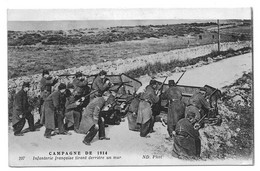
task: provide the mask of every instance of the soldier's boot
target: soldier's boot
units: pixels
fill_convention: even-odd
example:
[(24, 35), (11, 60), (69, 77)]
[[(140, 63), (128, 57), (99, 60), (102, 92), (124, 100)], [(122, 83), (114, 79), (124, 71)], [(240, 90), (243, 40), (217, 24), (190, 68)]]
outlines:
[(93, 139), (97, 133), (98, 131), (98, 127), (95, 125), (94, 124), (88, 132), (87, 132), (86, 136), (83, 141), (84, 144), (86, 145), (90, 145), (90, 143)]

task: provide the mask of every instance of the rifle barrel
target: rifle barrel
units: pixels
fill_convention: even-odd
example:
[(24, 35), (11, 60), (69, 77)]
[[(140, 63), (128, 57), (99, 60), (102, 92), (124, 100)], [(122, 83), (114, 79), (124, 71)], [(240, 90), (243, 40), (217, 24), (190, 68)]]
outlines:
[(176, 84), (177, 85), (180, 80), (186, 72), (187, 71), (184, 71), (177, 81)]

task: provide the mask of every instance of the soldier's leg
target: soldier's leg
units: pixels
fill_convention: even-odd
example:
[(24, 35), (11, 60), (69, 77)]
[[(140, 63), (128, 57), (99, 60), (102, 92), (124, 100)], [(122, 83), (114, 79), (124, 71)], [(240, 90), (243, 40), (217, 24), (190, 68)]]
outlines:
[(149, 127), (151, 127), (149, 129), (149, 133), (151, 133), (155, 132), (153, 128), (154, 126), (155, 120), (155, 116), (152, 116), (151, 119)]
[(90, 143), (93, 139), (97, 133), (99, 129), (98, 126), (99, 125), (94, 124), (96, 125), (93, 125), (87, 133), (83, 141), (84, 144), (89, 145), (90, 145)]
[(47, 128), (46, 129), (44, 135), (46, 138), (50, 138), (51, 136), (51, 132), (54, 130)]
[(140, 136), (142, 137), (146, 137), (149, 133), (151, 128), (150, 124), (151, 126), (151, 119), (146, 122), (147, 123), (141, 124), (140, 131)]
[(78, 130), (79, 129), (80, 121), (80, 114), (81, 116), (80, 112), (76, 111), (73, 112), (74, 122), (74, 130)]
[(22, 133), (21, 135), (21, 132), (24, 126), (26, 121), (25, 120), (23, 117), (19, 122), (14, 125), (13, 126), (14, 135), (16, 136), (23, 135)]
[(63, 134), (65, 131), (63, 119), (63, 115), (59, 113), (58, 115), (57, 113), (57, 123), (59, 131), (59, 134)]
[(99, 139), (102, 140), (110, 140), (110, 138), (107, 138), (105, 134), (105, 124), (103, 116), (102, 118), (101, 116), (98, 122), (99, 130)]
[(34, 122), (34, 118), (32, 114), (31, 113), (27, 113), (25, 117), (27, 119), (30, 131), (34, 131), (35, 129)]

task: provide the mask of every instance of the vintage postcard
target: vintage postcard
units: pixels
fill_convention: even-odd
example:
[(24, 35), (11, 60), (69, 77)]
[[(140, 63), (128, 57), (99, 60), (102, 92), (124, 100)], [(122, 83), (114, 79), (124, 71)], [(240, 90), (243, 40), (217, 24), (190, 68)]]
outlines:
[(8, 109), (9, 167), (32, 166), (144, 166), (159, 165), (163, 166), (186, 165), (254, 165), (254, 145), (253, 56), (253, 8), (199, 9), (183, 9), (97, 9), (22, 9), (7, 9), (8, 19)]

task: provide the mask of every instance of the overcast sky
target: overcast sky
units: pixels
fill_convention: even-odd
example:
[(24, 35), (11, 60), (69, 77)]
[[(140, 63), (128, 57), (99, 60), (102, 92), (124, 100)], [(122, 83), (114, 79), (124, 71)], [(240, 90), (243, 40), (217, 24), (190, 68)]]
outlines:
[(118, 20), (143, 19), (141, 20), (150, 19), (251, 19), (251, 8), (233, 8), (211, 9), (207, 9), (203, 8), (199, 9), (195, 9), (86, 9), (65, 9), (67, 10), (59, 9), (42, 9), (38, 10), (26, 9), (8, 9), (8, 21), (41, 21), (64, 20)]

